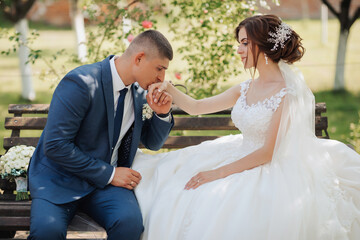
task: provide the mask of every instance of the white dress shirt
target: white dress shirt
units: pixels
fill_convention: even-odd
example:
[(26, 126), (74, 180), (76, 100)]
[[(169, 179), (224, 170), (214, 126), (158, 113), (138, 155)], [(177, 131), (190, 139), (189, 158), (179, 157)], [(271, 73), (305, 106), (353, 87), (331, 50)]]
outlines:
[(134, 117), (134, 111), (132, 94), (131, 89), (131, 85), (125, 86), (116, 69), (114, 60), (119, 57), (117, 55), (110, 60), (110, 64), (112, 77), (113, 86), (114, 106), (114, 118), (116, 114), (117, 105), (121, 89), (127, 88), (128, 90), (124, 100), (124, 107), (123, 118), (120, 132), (118, 140), (114, 149), (113, 148), (113, 153), (111, 159), (111, 165), (116, 167), (118, 156), (118, 149), (121, 143), (122, 139), (133, 123), (135, 118)]
[[(117, 167), (118, 153), (118, 149), (121, 143), (121, 141), (124, 136), (132, 125), (135, 118), (134, 114), (133, 99), (131, 89), (131, 85), (127, 86), (124, 84), (116, 69), (115, 60), (120, 56), (115, 56), (110, 60), (110, 64), (112, 79), (113, 86), (114, 106), (114, 118), (116, 114), (117, 105), (121, 90), (128, 87), (128, 90), (124, 100), (124, 107), (123, 118), (120, 132), (118, 140), (112, 154), (111, 159), (111, 164), (114, 168), (111, 176), (108, 182), (108, 185), (112, 181), (115, 173), (115, 167)], [(170, 122), (170, 117), (168, 116), (164, 118), (159, 117), (161, 120)], [(154, 115), (158, 117), (155, 113)]]

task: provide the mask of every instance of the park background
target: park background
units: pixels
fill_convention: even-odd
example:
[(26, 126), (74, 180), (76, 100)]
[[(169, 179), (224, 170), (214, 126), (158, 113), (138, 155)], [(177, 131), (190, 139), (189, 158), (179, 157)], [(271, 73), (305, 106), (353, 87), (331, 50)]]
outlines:
[[(306, 52), (302, 60), (295, 64), (303, 73), (307, 84), (314, 93), (316, 102), (327, 102), (328, 130), (331, 139), (335, 139), (347, 143), (351, 142), (351, 135), (350, 123), (359, 123), (360, 99), (360, 23), (356, 20), (351, 28), (347, 45), (345, 65), (345, 90), (334, 91), (334, 84), (337, 48), (340, 25), (338, 20), (330, 11), (326, 10), (328, 14), (325, 29), (321, 18), (322, 0), (314, 0), (301, 1), (293, 0), (279, 0), (280, 6), (276, 6), (275, 1), (266, 1), (272, 9), (266, 9), (257, 4), (256, 11), (262, 13), (270, 13), (278, 15), (296, 31), (303, 38), (303, 42)], [(71, 27), (71, 17), (69, 13), (69, 0), (52, 0), (50, 1), (36, 1), (26, 16), (29, 22), (30, 30), (37, 29), (39, 35), (34, 41), (32, 46), (36, 49), (41, 49), (44, 58), (52, 56), (62, 49), (66, 49), (66, 54), (59, 54), (52, 67), (59, 68), (69, 60), (69, 54), (76, 55), (76, 36)], [(19, 70), (19, 60), (17, 52), (10, 52), (0, 55), (0, 155), (6, 151), (2, 148), (3, 137), (10, 136), (10, 131), (4, 129), (4, 120), (6, 116), (11, 116), (7, 112), (8, 105), (14, 103), (50, 103), (52, 95), (56, 82), (41, 77), (43, 69), (47, 67), (43, 61), (36, 61), (32, 66), (32, 83), (37, 97), (31, 101), (21, 97), (21, 74)], [(173, 40), (174, 35), (169, 29), (169, 19), (157, 13), (156, 18), (156, 28), (163, 33), (172, 42), (174, 49), (174, 59), (170, 64), (166, 78), (176, 83), (187, 84), (186, 77), (187, 63), (182, 59), (183, 55), (178, 49), (179, 40)], [(239, 58), (230, 63), (236, 66), (243, 72), (239, 75), (229, 77), (228, 81), (219, 83), (217, 92), (223, 91), (233, 85), (237, 84), (250, 78), (250, 74), (242, 70), (243, 66)], [(0, 52), (5, 52), (15, 44), (6, 37), (0, 37)], [(0, 28), (11, 31), (15, 25), (0, 14)], [(353, 14), (360, 6), (360, 0), (351, 0), (350, 14)], [(92, 32), (95, 25), (85, 19), (86, 32)], [(329, 1), (338, 11), (341, 1)], [(70, 70), (82, 63), (68, 63), (67, 69)], [(237, 43), (234, 38), (232, 51), (236, 51)], [(234, 20), (237, 24), (242, 18)], [(112, 54), (122, 54), (119, 52), (112, 52)], [(200, 38), (193, 41), (202, 41)]]
[[(335, 139), (347, 143), (351, 143), (360, 149), (360, 124), (359, 120), (360, 102), (360, 24), (358, 20), (353, 24), (348, 38), (345, 63), (345, 89), (334, 91), (335, 72), (340, 25), (338, 19), (322, 5), (322, 0), (279, 0), (280, 6), (278, 6), (271, 0), (266, 1), (271, 8), (270, 10), (259, 6), (262, 1), (257, 0), (256, 12), (277, 14), (303, 38), (303, 42), (306, 52), (302, 60), (295, 64), (303, 73), (307, 84), (314, 93), (316, 102), (327, 102), (328, 130), (331, 139)], [(0, 35), (0, 89), (0, 155), (4, 154), (3, 143), (3, 138), (11, 135), (10, 130), (4, 130), (4, 120), (6, 116), (10, 116), (7, 111), (9, 104), (50, 103), (53, 92), (58, 80), (44, 77), (44, 69), (49, 68), (42, 59), (51, 59), (56, 55), (57, 59), (51, 66), (59, 71), (65, 64), (67, 71), (83, 63), (69, 60), (72, 56), (77, 54), (76, 35), (72, 27), (72, 20), (70, 12), (70, 3), (77, 0), (36, 0), (26, 17), (29, 23), (30, 30), (38, 29), (37, 34), (31, 46), (35, 49), (41, 49), (42, 57), (36, 60), (31, 66), (32, 87), (35, 92), (36, 98), (31, 101), (22, 95), (22, 77), (19, 68), (19, 62), (18, 51), (8, 51), (17, 46), (10, 35)], [(176, 83), (185, 84), (190, 88), (191, 82), (189, 82), (188, 63), (183, 59), (184, 53), (180, 51), (181, 40), (174, 40), (174, 33), (170, 31), (169, 19), (161, 13), (154, 16), (157, 22), (151, 28), (155, 27), (163, 33), (172, 42), (174, 49), (174, 59), (170, 64), (166, 78)], [(243, 69), (240, 59), (236, 57), (229, 63), (243, 72), (236, 76), (230, 76), (227, 81), (220, 81), (215, 92), (220, 92), (251, 77)], [(351, 2), (350, 12), (353, 16), (360, 6), (360, 0), (328, 0), (338, 12), (342, 2)], [(75, 232), (69, 235), (70, 238), (103, 239), (106, 235), (92, 232), (80, 233)], [(5, 18), (0, 9), (0, 30), (14, 32), (14, 23)], [(87, 33), (96, 32), (96, 24), (85, 18), (85, 25)], [(200, 8), (192, 10), (205, 18), (209, 18), (206, 14), (207, 9)], [(18, 231), (14, 239), (25, 239), (29, 232)], [(137, 1), (141, 3), (149, 3), (174, 2), (171, 0)], [(233, 38), (231, 51), (235, 53), (238, 44)], [(328, 15), (325, 27), (321, 17), (325, 11)], [(234, 18), (234, 25), (238, 24), (244, 17)], [(124, 7), (129, 1), (121, 0), (119, 6)], [(193, 38), (193, 41), (201, 44), (204, 39)], [(149, 24), (144, 27), (140, 25), (137, 30), (141, 31), (148, 28)], [(219, 2), (220, 0), (210, 1), (196, 0), (191, 2)], [(96, 2), (96, 0), (78, 0), (87, 2)], [(61, 54), (61, 49), (65, 49), (66, 54)], [(122, 54), (114, 50), (112, 54)], [(107, 2), (115, 0), (104, 0), (101, 2)], [(353, 122), (353, 128), (358, 130), (350, 130)], [(352, 138), (351, 134), (359, 134)], [(247, 2), (247, 1), (232, 1), (234, 2)], [(199, 17), (198, 21), (205, 21)], [(227, 0), (221, 2), (232, 2)], [(22, 135), (27, 135), (26, 131)], [(39, 136), (42, 131), (38, 131)]]

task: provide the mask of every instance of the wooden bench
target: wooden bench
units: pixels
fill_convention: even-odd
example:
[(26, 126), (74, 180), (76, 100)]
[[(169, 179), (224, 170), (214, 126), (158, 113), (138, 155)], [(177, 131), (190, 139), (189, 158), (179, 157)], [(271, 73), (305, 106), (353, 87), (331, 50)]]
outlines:
[[(230, 116), (231, 109), (213, 114), (198, 116), (190, 116), (178, 108), (174, 108), (173, 112), (175, 121), (175, 125), (169, 137), (163, 147), (165, 149), (176, 149), (198, 144), (206, 140), (211, 140), (230, 133), (238, 133), (237, 129), (232, 122)], [(49, 105), (45, 104), (18, 105), (10, 104), (8, 110), (13, 116), (5, 118), (5, 128), (11, 131), (11, 137), (4, 137), (4, 141), (3, 145), (5, 150), (17, 145), (23, 145), (36, 146), (40, 136), (41, 131), (37, 131), (36, 137), (33, 130), (42, 130), (45, 127)], [(13, 237), (16, 230), (29, 230), (30, 218), (30, 209), (31, 201), (26, 201), (16, 202), (13, 193), (16, 184), (1, 180), (0, 187), (4, 192), (0, 197), (0, 236)], [(316, 106), (315, 123), (316, 121), (315, 131), (317, 136), (323, 138), (329, 138), (327, 131), (327, 116), (321, 116), (321, 114), (326, 112), (326, 107), (325, 103), (317, 103)], [(87, 231), (99, 231), (99, 226), (91, 220), (89, 221), (94, 225), (86, 224), (81, 220), (87, 217), (87, 216), (77, 214), (70, 225), (68, 230)]]

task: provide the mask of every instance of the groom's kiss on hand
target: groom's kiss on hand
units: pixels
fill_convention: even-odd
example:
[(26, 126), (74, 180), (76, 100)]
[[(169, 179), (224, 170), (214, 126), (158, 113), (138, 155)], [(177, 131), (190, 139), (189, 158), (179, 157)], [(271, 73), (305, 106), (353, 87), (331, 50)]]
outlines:
[[(162, 105), (151, 103), (145, 92), (151, 84), (163, 82), (170, 61), (173, 57), (172, 47), (166, 38), (158, 31), (150, 30), (138, 35), (121, 56), (112, 55), (100, 62), (81, 66), (69, 72), (60, 82), (55, 91), (50, 105), (47, 124), (42, 134), (29, 166), (29, 185), (32, 199), (30, 231), (29, 239), (66, 239), (67, 227), (78, 209), (84, 211), (104, 228), (108, 235), (108, 240), (118, 239), (137, 240), (143, 231), (142, 216), (133, 190), (141, 180), (141, 174), (130, 168), (140, 142), (148, 149), (157, 150), (161, 148), (174, 124), (171, 112), (172, 97), (164, 92)], [(148, 99), (149, 107), (156, 113), (149, 119), (142, 119), (142, 110)]]

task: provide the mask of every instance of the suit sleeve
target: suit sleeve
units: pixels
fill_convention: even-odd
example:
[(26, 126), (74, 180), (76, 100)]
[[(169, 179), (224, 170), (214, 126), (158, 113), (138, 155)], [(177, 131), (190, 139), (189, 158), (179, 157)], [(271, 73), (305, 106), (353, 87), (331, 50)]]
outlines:
[(145, 121), (143, 128), (141, 139), (142, 142), (145, 147), (151, 150), (155, 151), (160, 149), (163, 145), (168, 137), (169, 134), (174, 124), (174, 120), (172, 115), (171, 118), (171, 122), (165, 121), (161, 119), (156, 116), (154, 116), (150, 119)]
[(50, 106), (46, 128), (44, 135), (44, 152), (47, 157), (61, 166), (69, 172), (77, 176), (86, 180), (97, 187), (101, 188), (105, 187), (113, 171), (113, 167), (109, 164), (102, 160), (91, 157), (86, 154), (79, 149), (74, 142), (82, 122), (91, 103), (91, 99), (87, 85), (79, 79), (75, 80), (77, 76), (66, 76), (59, 84), (54, 93)]

